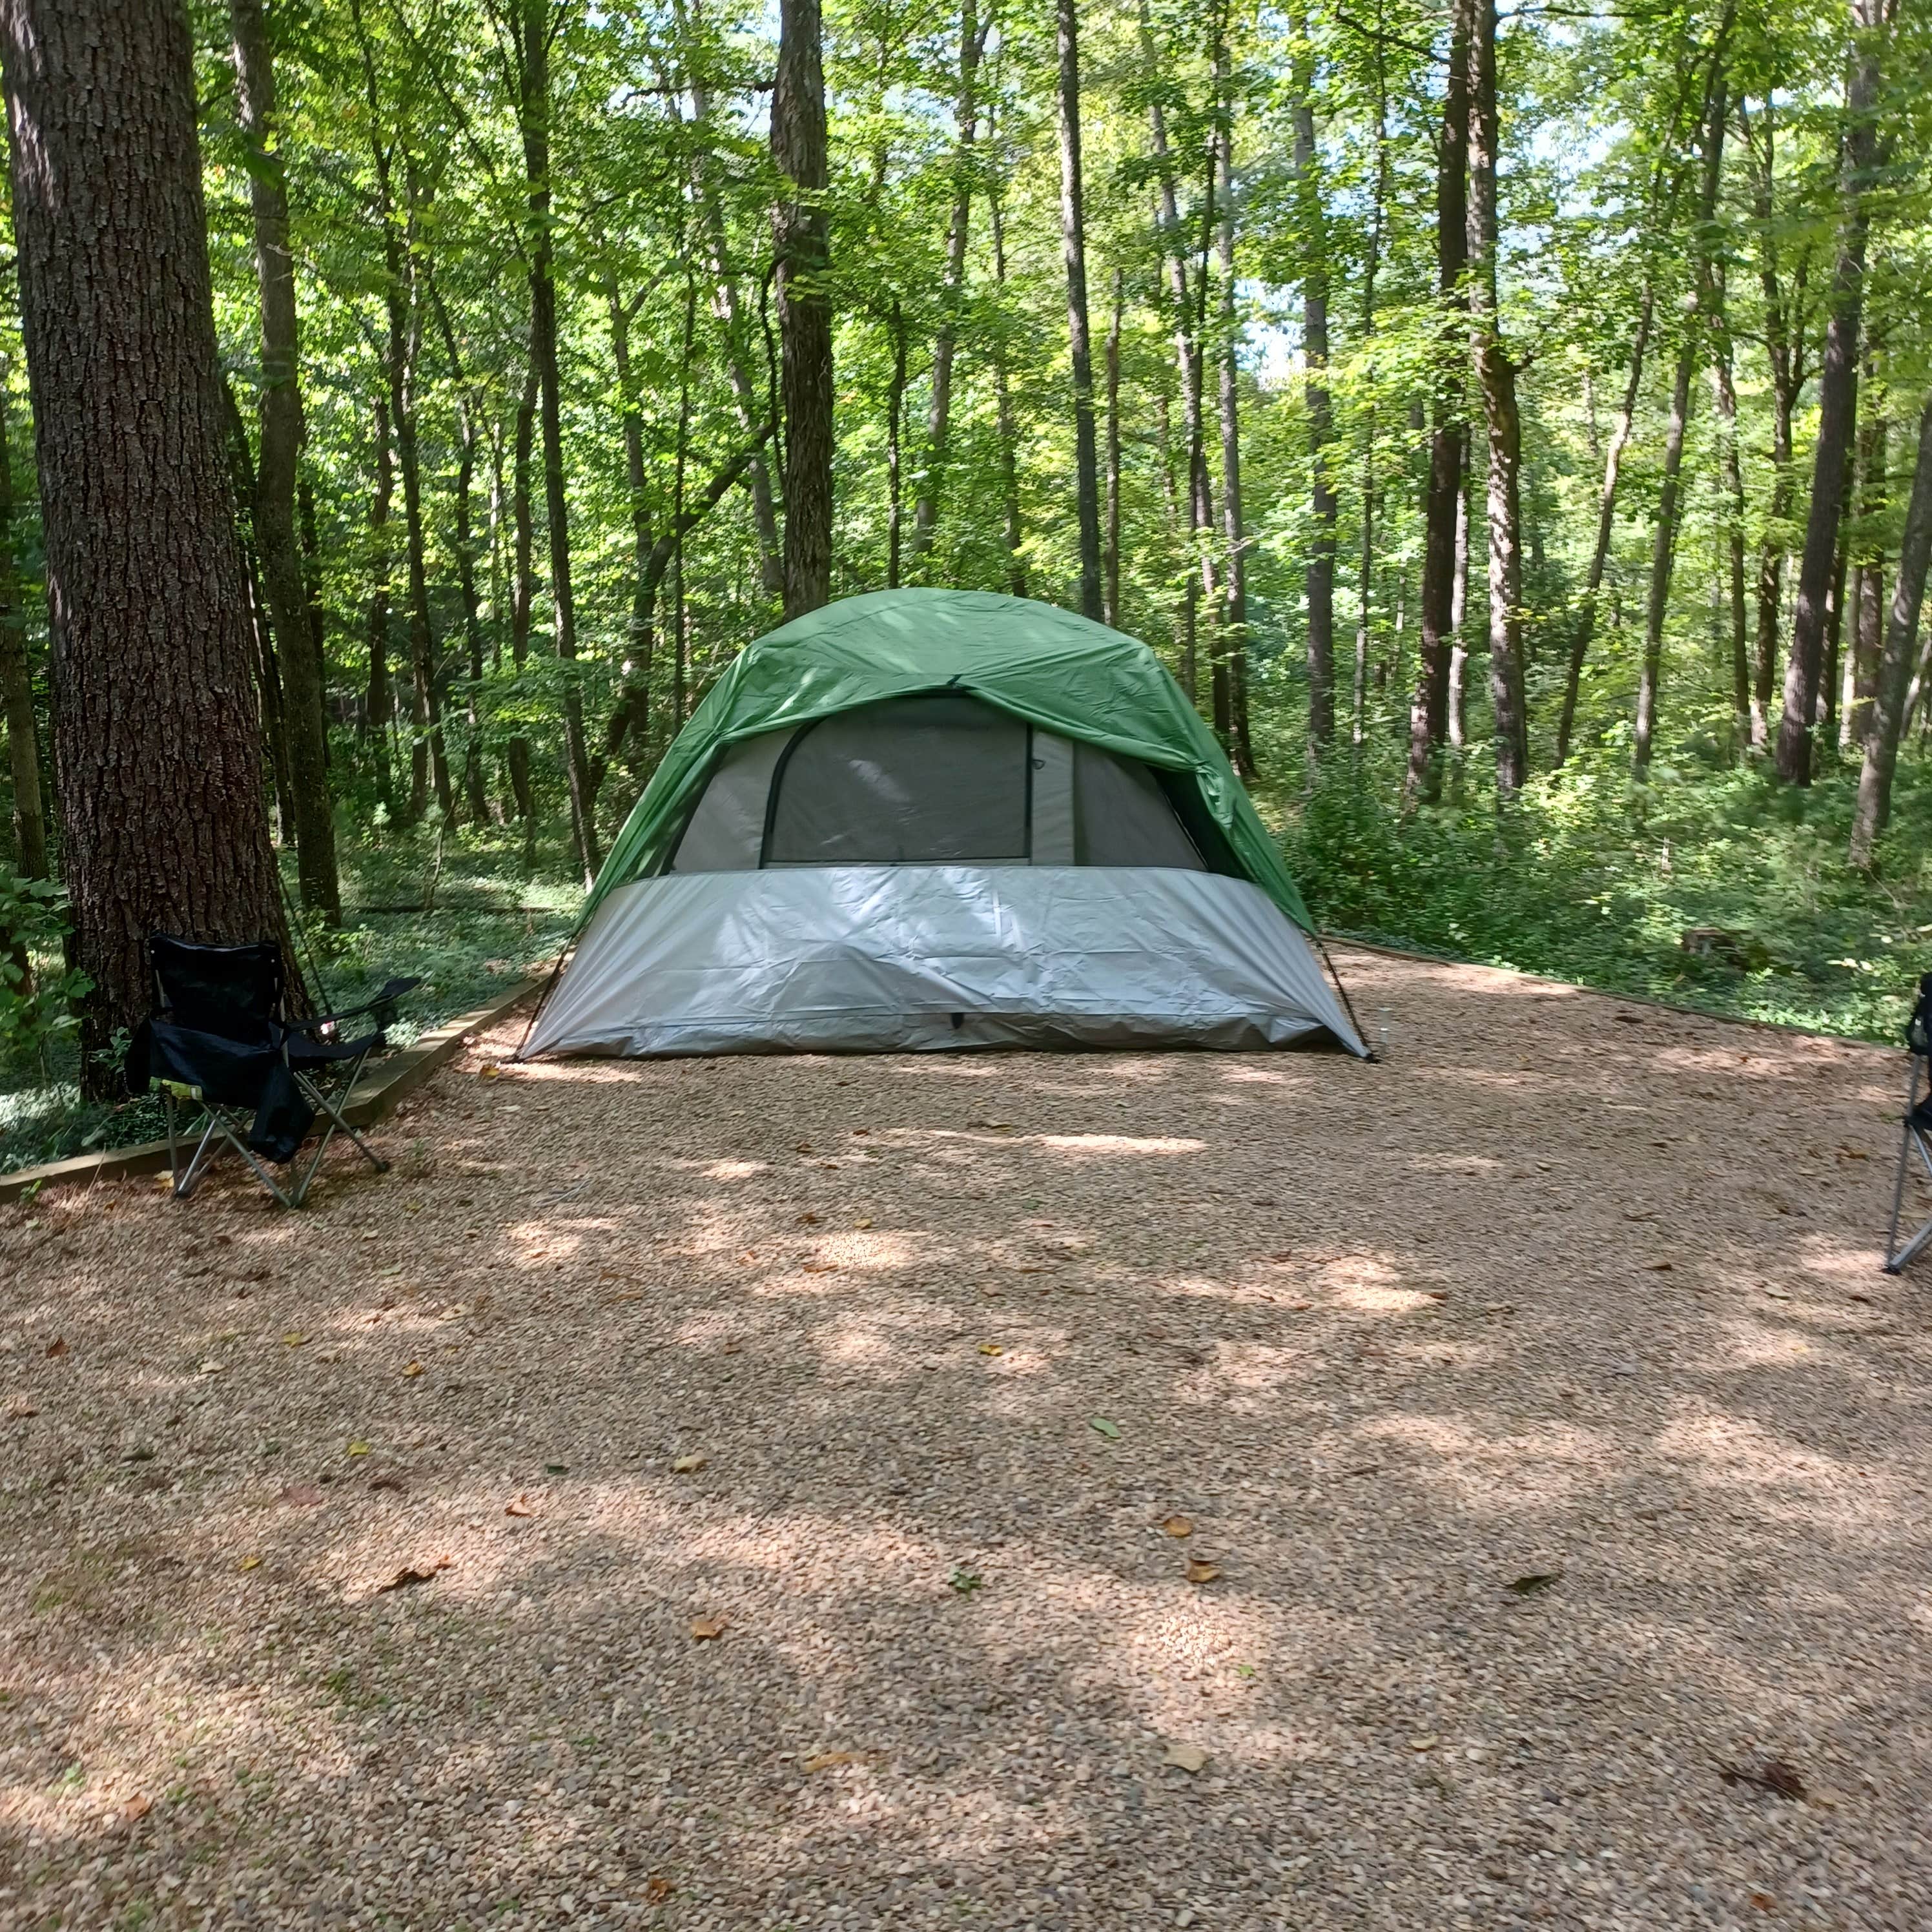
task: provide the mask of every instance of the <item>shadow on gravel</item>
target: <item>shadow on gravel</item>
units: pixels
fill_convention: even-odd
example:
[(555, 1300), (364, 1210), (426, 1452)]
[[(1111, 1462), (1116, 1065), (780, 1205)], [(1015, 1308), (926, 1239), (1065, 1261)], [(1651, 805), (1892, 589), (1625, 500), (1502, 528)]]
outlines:
[[(1928, 1293), (1877, 1275), (1893, 1068), (1869, 1049), (1724, 1027), (1468, 970), (1370, 960), (1351, 979), (1382, 1066), (1326, 1056), (1006, 1057), (463, 1066), (389, 1135), (390, 1178), (332, 1165), (311, 1214), (281, 1217), (236, 1186), (182, 1209), (135, 1188), (50, 1200), (1, 1222), (0, 1924), (8, 1927), (810, 1925), (1310, 1926), (1700, 1925), (1924, 1922), (1928, 1544)], [(1790, 1803), (1718, 1774), (1768, 1758), (1798, 1768), (1810, 1796)]]

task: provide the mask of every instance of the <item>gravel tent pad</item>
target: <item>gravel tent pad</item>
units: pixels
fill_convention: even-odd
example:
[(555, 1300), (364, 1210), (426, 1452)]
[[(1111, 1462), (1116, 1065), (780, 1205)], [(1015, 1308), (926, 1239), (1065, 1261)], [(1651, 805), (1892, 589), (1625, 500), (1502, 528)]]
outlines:
[(391, 1177), (332, 1163), (310, 1212), (287, 1216), (235, 1184), (180, 1209), (143, 1183), (0, 1215), (0, 1927), (13, 1928), (1094, 1928), (1923, 1927), (1932, 1922), (1932, 1275), (1877, 1272), (1903, 1060), (1870, 1048), (1694, 1019), (1480, 970), (1342, 956), (1378, 1066), (1328, 1054), (923, 1057), (542, 1064), (491, 1076), (514, 1028), (454, 1066), (386, 1136)]

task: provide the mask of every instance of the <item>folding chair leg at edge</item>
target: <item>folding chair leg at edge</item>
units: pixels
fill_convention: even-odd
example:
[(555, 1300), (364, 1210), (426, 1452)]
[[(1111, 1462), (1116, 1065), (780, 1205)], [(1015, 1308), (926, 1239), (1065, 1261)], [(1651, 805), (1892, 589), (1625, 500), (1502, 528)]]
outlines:
[(164, 1092), (164, 1107), (168, 1124), (172, 1198), (187, 1200), (219, 1155), (224, 1143), (240, 1154), (260, 1182), (281, 1206), (292, 1209), (299, 1206), (306, 1186), (291, 1197), (243, 1141), (218, 1106), (203, 1102), (207, 1124), (184, 1172), (180, 1166), (173, 1096)]

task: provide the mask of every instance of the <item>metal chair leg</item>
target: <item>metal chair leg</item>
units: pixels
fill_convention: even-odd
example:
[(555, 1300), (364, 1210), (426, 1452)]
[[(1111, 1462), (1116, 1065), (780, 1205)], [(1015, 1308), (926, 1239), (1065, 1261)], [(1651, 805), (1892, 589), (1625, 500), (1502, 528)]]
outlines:
[(1900, 1152), (1895, 1172), (1894, 1199), (1888, 1232), (1884, 1272), (1896, 1275), (1932, 1240), (1932, 1219), (1927, 1220), (1902, 1250), (1897, 1245), (1910, 1154), (1916, 1146), (1929, 1177), (1932, 1177), (1932, 1156), (1912, 1118), (1916, 1108), (1920, 1061), (1915, 1054), (1910, 1060)]

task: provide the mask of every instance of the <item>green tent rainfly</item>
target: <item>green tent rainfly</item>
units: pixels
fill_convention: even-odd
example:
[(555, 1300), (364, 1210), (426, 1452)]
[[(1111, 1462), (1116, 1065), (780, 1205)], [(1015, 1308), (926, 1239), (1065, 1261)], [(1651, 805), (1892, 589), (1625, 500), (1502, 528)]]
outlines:
[(577, 952), (537, 1020), (526, 1052), (640, 1053), (1110, 1042), (1267, 1046), (1324, 1032), (1357, 1054), (1364, 1046), (1312, 960), (1310, 916), (1276, 848), (1211, 732), (1150, 650), (1136, 640), (1056, 607), (994, 593), (915, 589), (862, 595), (806, 614), (746, 648), (679, 734), (621, 832), (586, 903)]

